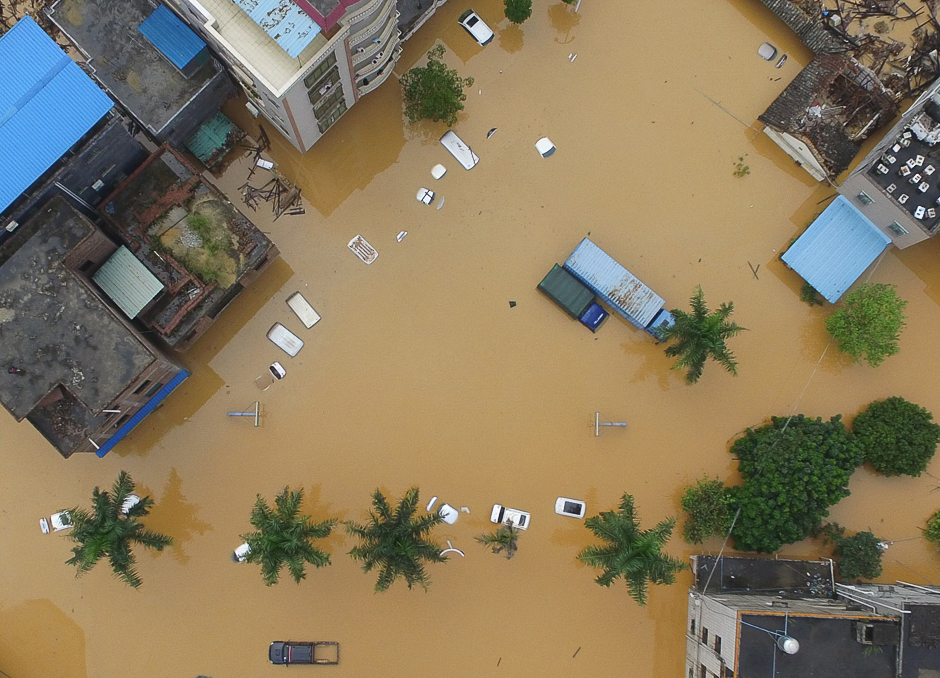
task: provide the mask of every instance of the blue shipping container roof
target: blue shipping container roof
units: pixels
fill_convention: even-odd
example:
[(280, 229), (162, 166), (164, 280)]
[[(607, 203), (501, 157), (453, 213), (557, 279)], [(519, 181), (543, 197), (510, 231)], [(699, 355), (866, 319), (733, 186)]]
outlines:
[(658, 295), (589, 239), (584, 238), (565, 263), (564, 267), (605, 300), (615, 310), (641, 329), (646, 328), (660, 309), (664, 306), (664, 299)]
[(831, 303), (835, 303), (886, 248), (892, 241), (845, 197), (839, 195), (782, 256), (782, 260), (808, 282), (814, 289)]
[(3, 74), (3, 85), (0, 89), (0, 172), (0, 212), (5, 209), (58, 160), (112, 108), (113, 102), (61, 49), (28, 15), (0, 38), (0, 70)]
[(314, 40), (321, 30), (320, 26), (292, 0), (232, 0), (238, 5), (282, 48), (288, 53), (291, 58), (295, 58)]
[(164, 5), (160, 5), (138, 27), (139, 32), (178, 68), (183, 69), (199, 54), (206, 48), (206, 43), (195, 34), (180, 18)]

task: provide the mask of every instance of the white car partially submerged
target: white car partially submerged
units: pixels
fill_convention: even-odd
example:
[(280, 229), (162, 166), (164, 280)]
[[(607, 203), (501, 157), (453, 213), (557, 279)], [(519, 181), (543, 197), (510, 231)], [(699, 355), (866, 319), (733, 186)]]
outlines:
[(524, 530), (528, 528), (530, 521), (530, 513), (502, 506), (498, 504), (494, 504), (491, 513), (490, 519), (492, 523), (499, 524), (506, 524), (507, 522), (518, 529)]
[(557, 497), (555, 505), (555, 513), (561, 515), (579, 519), (584, 518), (586, 507), (585, 502), (565, 497)]
[(458, 18), (458, 23), (465, 28), (478, 43), (480, 46), (484, 46), (494, 39), (494, 33), (473, 10), (467, 10)]

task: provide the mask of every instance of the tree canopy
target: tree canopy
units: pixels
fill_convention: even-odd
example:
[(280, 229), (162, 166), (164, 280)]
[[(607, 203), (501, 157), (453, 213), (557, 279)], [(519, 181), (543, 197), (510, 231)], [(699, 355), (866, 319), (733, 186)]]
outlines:
[(671, 584), (675, 582), (675, 574), (688, 567), (683, 561), (661, 553), (676, 524), (675, 518), (667, 518), (648, 530), (641, 530), (634, 508), (634, 498), (624, 493), (617, 511), (606, 511), (587, 519), (584, 524), (604, 543), (598, 546), (588, 546), (578, 554), (578, 559), (585, 564), (604, 570), (595, 580), (600, 586), (609, 587), (618, 578), (623, 578), (633, 599), (640, 605), (646, 605), (648, 584)]
[(924, 531), (924, 535), (927, 540), (935, 545), (940, 546), (940, 509), (927, 520), (926, 528)]
[(444, 45), (438, 44), (428, 52), (428, 62), (426, 66), (412, 68), (401, 77), (405, 107), (405, 113), (411, 123), (424, 119), (444, 122), (449, 126), (455, 125), (457, 118), (457, 113), (463, 109), (466, 96), (463, 90), (473, 85), (473, 77), (461, 78), (456, 70), (447, 68), (441, 59), (445, 53)]
[(853, 581), (861, 579), (870, 580), (878, 578), (882, 572), (882, 564), (883, 550), (881, 540), (870, 531), (860, 532), (850, 537), (845, 536), (845, 528), (836, 523), (831, 523), (814, 530), (811, 536), (822, 537), (824, 543), (830, 543), (834, 545), (834, 558), (838, 566), (841, 579), (848, 581)]
[(720, 480), (703, 478), (694, 485), (687, 487), (681, 499), (681, 507), (688, 514), (682, 528), (684, 538), (688, 543), (699, 544), (713, 536), (725, 536), (731, 525), (735, 509), (729, 491)]
[(92, 494), (92, 508), (90, 512), (77, 508), (68, 509), (73, 526), (67, 535), (70, 540), (78, 544), (72, 548), (73, 556), (65, 563), (76, 566), (76, 576), (80, 576), (93, 568), (101, 558), (107, 557), (115, 576), (135, 589), (143, 583), (136, 569), (136, 559), (132, 551), (133, 546), (138, 545), (160, 551), (173, 543), (171, 537), (146, 529), (138, 520), (148, 515), (154, 503), (150, 496), (144, 497), (125, 511), (125, 506), (135, 487), (130, 475), (122, 470), (110, 491), (102, 491), (95, 487)]
[(515, 24), (521, 24), (531, 16), (532, 12), (532, 0), (504, 0), (505, 10), (505, 17)]
[(739, 459), (739, 470), (744, 479), (744, 484), (730, 488), (730, 496), (741, 511), (732, 533), (736, 549), (769, 553), (778, 550), (782, 545), (802, 540), (828, 515), (828, 508), (850, 494), (848, 487), (850, 476), (862, 461), (861, 452), (849, 435), (839, 414), (828, 421), (797, 415), (791, 418), (773, 417), (771, 423), (756, 429), (748, 429), (747, 434), (732, 445), (731, 453)]
[(376, 592), (385, 592), (397, 578), (403, 578), (410, 590), (416, 584), (427, 590), (430, 580), (424, 566), (424, 562), (440, 563), (448, 561), (446, 557), (441, 555), (441, 547), (429, 539), (430, 531), (444, 520), (438, 512), (430, 513), (416, 517), (419, 494), (418, 488), (410, 488), (393, 510), (380, 490), (376, 489), (373, 495), (369, 521), (363, 524), (347, 521), (345, 525), (348, 532), (359, 538), (360, 543), (349, 551), (349, 555), (362, 563), (363, 571), (369, 572), (376, 567), (380, 572), (375, 588)]
[(919, 476), (924, 472), (935, 453), (940, 439), (940, 425), (932, 421), (932, 414), (922, 407), (899, 397), (891, 397), (885, 400), (871, 403), (866, 410), (858, 415), (853, 422), (853, 432), (866, 460), (880, 473), (890, 476), (904, 475)]
[(513, 525), (511, 521), (507, 520), (507, 522), (497, 528), (494, 532), (482, 534), (475, 538), (477, 542), (487, 547), (491, 547), (492, 553), (497, 554), (504, 553), (505, 559), (511, 559), (515, 554), (518, 548), (518, 538), (521, 531)]
[(246, 558), (247, 562), (260, 564), (264, 583), (268, 586), (278, 583), (281, 569), (286, 566), (290, 575), (298, 584), (306, 577), (305, 564), (310, 564), (318, 568), (330, 565), (330, 555), (312, 545), (312, 540), (328, 537), (336, 523), (333, 519), (314, 524), (309, 516), (299, 514), (303, 498), (303, 489), (292, 491), (287, 486), (275, 498), (274, 508), (269, 507), (262, 496), (258, 494), (249, 520), (256, 531), (241, 536), (249, 545), (250, 551)]
[(878, 367), (886, 358), (899, 353), (899, 334), (904, 325), (904, 309), (907, 302), (899, 298), (893, 285), (874, 283), (863, 283), (845, 296), (844, 306), (833, 313), (825, 322), (830, 336), (837, 341), (840, 350), (851, 357), (855, 363), (863, 359), (873, 367)]
[(701, 287), (697, 286), (690, 302), (692, 313), (675, 309), (671, 311), (676, 323), (672, 326), (659, 329), (658, 337), (664, 342), (675, 341), (665, 349), (666, 356), (678, 358), (673, 369), (687, 369), (686, 380), (688, 384), (695, 384), (702, 375), (707, 358), (712, 358), (733, 375), (737, 375), (737, 363), (732, 352), (726, 347), (725, 340), (734, 336), (746, 329), (728, 320), (734, 309), (732, 302), (722, 303), (717, 311), (710, 312), (706, 305)]

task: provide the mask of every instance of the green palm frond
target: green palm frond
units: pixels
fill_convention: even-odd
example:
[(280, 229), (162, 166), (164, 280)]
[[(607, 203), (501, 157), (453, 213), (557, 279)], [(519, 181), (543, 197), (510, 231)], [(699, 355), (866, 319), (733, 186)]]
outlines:
[(278, 583), (281, 570), (285, 568), (297, 584), (306, 577), (305, 564), (320, 568), (330, 564), (330, 555), (312, 545), (314, 540), (329, 537), (336, 523), (335, 519), (313, 524), (310, 517), (300, 514), (303, 497), (303, 489), (292, 491), (286, 486), (276, 497), (273, 510), (261, 495), (257, 495), (249, 520), (256, 531), (241, 535), (242, 539), (249, 544), (250, 551), (246, 558), (247, 562), (260, 564), (263, 581), (268, 586)]
[(696, 383), (703, 373), (705, 364), (709, 357), (716, 361), (733, 375), (737, 375), (737, 364), (732, 353), (725, 345), (725, 340), (734, 336), (747, 329), (728, 320), (734, 309), (733, 302), (722, 303), (716, 311), (709, 313), (701, 287), (697, 286), (690, 301), (692, 314), (675, 308), (671, 312), (676, 323), (672, 326), (662, 329), (658, 334), (662, 342), (674, 342), (665, 348), (665, 355), (677, 359), (673, 369), (686, 370), (686, 381), (690, 384)]
[(441, 547), (429, 538), (431, 530), (443, 520), (437, 512), (415, 517), (419, 499), (419, 488), (410, 488), (393, 509), (378, 488), (373, 494), (372, 502), (373, 508), (367, 521), (362, 524), (351, 521), (344, 523), (347, 532), (358, 538), (359, 543), (349, 551), (349, 555), (360, 563), (365, 573), (378, 568), (379, 573), (375, 588), (377, 592), (386, 591), (396, 579), (403, 578), (409, 588), (417, 585), (426, 589), (431, 581), (424, 568), (423, 562), (445, 563), (447, 558), (440, 553)]
[(76, 576), (80, 576), (91, 570), (100, 559), (108, 558), (114, 576), (137, 589), (142, 583), (135, 566), (136, 561), (132, 551), (133, 544), (160, 550), (172, 544), (172, 538), (144, 528), (138, 519), (147, 516), (154, 502), (150, 496), (144, 498), (126, 514), (121, 511), (127, 496), (133, 493), (135, 486), (129, 474), (121, 471), (110, 491), (102, 491), (96, 486), (92, 493), (92, 509), (88, 511), (78, 508), (68, 509), (74, 525), (67, 537), (77, 545), (72, 548), (72, 556), (65, 563), (76, 567)]
[(606, 511), (587, 519), (584, 524), (604, 544), (585, 547), (578, 555), (578, 559), (585, 564), (602, 570), (595, 580), (601, 586), (610, 587), (616, 579), (623, 577), (632, 598), (640, 605), (646, 604), (648, 584), (674, 584), (676, 573), (687, 568), (683, 562), (662, 553), (662, 549), (668, 541), (675, 527), (675, 518), (670, 518), (662, 521), (649, 530), (642, 530), (636, 515), (633, 497), (624, 493), (617, 511)]

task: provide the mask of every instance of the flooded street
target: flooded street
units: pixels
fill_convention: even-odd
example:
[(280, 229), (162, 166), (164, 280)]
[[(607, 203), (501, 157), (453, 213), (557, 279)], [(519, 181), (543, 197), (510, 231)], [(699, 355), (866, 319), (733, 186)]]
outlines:
[[(266, 205), (250, 212), (236, 197), (250, 161), (237, 159), (217, 183), (273, 240), (283, 254), (182, 359), (194, 375), (107, 457), (61, 458), (30, 425), (0, 416), (0, 532), (0, 670), (12, 678), (251, 677), (280, 674), (267, 663), (267, 644), (276, 639), (340, 641), (341, 663), (330, 676), (504, 676), (682, 676), (688, 572), (672, 587), (652, 587), (648, 607), (636, 607), (622, 582), (605, 590), (574, 556), (592, 541), (582, 522), (552, 513), (558, 495), (584, 499), (590, 515), (615, 507), (622, 492), (633, 493), (644, 528), (678, 512), (681, 489), (704, 474), (734, 480), (729, 440), (772, 415), (852, 416), (872, 400), (898, 394), (940, 415), (940, 354), (932, 342), (940, 324), (940, 240), (886, 253), (870, 280), (896, 284), (908, 306), (900, 353), (877, 369), (849, 364), (829, 342), (823, 322), (831, 307), (811, 308), (798, 299), (802, 281), (776, 258), (827, 203), (834, 189), (817, 184), (764, 136), (755, 120), (812, 56), (757, 0), (700, 3), (668, 19), (623, 3), (583, 0), (579, 14), (563, 4), (535, 2), (532, 19), (509, 28), (499, 0), (479, 0), (473, 7), (498, 33), (492, 44), (480, 49), (455, 21), (467, 6), (451, 0), (407, 44), (396, 73), (404, 73), (439, 39), (448, 47), (447, 63), (475, 79), (456, 130), (482, 160), (468, 173), (438, 144), (442, 125), (403, 123), (399, 85), (393, 78), (361, 101), (303, 157), (272, 130), (270, 155), (307, 198), (306, 214), (272, 220)], [(433, 582), (427, 594), (396, 583), (387, 594), (373, 594), (375, 579), (344, 554), (355, 544), (339, 530), (324, 543), (334, 565), (266, 589), (257, 566), (231, 563), (257, 492), (270, 499), (285, 485), (306, 489), (306, 511), (316, 519), (363, 520), (376, 486), (396, 499), (410, 486), (471, 513), (435, 533), (467, 554), (429, 569)], [(666, 299), (667, 308), (684, 308), (698, 283), (711, 307), (733, 300), (736, 321), (750, 330), (732, 340), (741, 373), (735, 379), (710, 363), (698, 385), (689, 388), (651, 338), (615, 316), (594, 336), (535, 290), (540, 279), (587, 235)], [(112, 578), (105, 562), (76, 581), (64, 536), (39, 534), (38, 519), (68, 505), (87, 505), (94, 485), (110, 486), (122, 468), (157, 502), (146, 525), (175, 538), (164, 553), (137, 551), (143, 587), (136, 591)], [(940, 584), (940, 558), (919, 535), (926, 518), (940, 506), (934, 477), (884, 479), (862, 467), (832, 517), (843, 525), (897, 541), (886, 553), (884, 580)], [(472, 539), (489, 528), (489, 509), (496, 502), (533, 514), (512, 562), (491, 554)], [(264, 337), (278, 320), (300, 335), (307, 346), (292, 360)], [(299, 289), (324, 319), (305, 331), (284, 302)], [(380, 252), (377, 262), (366, 267), (345, 245), (360, 233)], [(265, 413), (262, 429), (224, 414), (261, 400)], [(287, 368), (287, 377), (262, 393), (253, 382), (276, 359)], [(756, 55), (765, 40), (790, 56), (780, 71)], [(593, 413), (630, 426), (593, 436)], [(446, 201), (440, 211), (414, 200), (423, 185)], [(787, 555), (826, 556), (814, 542), (786, 546)], [(678, 557), (694, 554), (677, 532), (667, 550)], [(236, 103), (229, 112), (252, 133), (257, 123)], [(559, 149), (543, 160), (533, 146), (544, 135)], [(429, 172), (439, 161), (449, 169), (439, 182)], [(733, 176), (739, 161), (750, 168), (747, 177)], [(940, 478), (940, 457), (929, 470)]]

